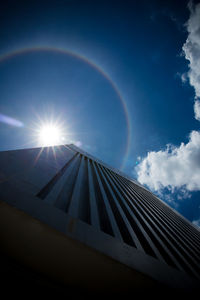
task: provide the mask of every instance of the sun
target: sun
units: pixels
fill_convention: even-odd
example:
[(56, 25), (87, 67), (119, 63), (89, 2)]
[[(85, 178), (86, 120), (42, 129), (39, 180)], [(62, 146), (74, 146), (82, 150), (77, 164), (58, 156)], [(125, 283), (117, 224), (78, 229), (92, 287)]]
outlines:
[(60, 114), (58, 114), (55, 118), (55, 113), (51, 111), (50, 112), (41, 114), (42, 115), (36, 114), (35, 120), (31, 123), (29, 127), (30, 133), (30, 143), (35, 145), (34, 146), (45, 148), (43, 147), (51, 147), (64, 145), (72, 143), (73, 138), (73, 134), (74, 134), (71, 128), (66, 122), (65, 118)]
[(62, 137), (63, 139), (62, 133), (62, 129), (56, 124), (51, 123), (47, 124), (49, 123), (41, 125), (41, 126), (38, 131), (38, 141), (41, 146), (52, 146), (57, 145), (62, 143)]

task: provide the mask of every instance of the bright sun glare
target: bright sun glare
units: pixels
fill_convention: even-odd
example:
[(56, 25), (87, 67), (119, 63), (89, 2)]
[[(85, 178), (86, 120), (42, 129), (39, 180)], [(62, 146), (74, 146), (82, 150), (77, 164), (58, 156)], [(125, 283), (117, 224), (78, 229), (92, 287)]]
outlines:
[(44, 126), (43, 124), (39, 130), (39, 143), (43, 145), (41, 146), (51, 146), (58, 145), (62, 140), (62, 134), (61, 130), (57, 125), (53, 124), (45, 124)]

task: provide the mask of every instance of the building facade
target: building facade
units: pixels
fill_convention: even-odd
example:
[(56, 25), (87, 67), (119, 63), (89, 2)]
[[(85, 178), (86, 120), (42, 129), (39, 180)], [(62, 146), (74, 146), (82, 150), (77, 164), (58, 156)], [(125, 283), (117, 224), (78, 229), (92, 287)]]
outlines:
[(200, 270), (200, 230), (141, 185), (121, 172), (108, 166), (104, 163), (73, 145), (6, 151), (0, 153), (1, 247), (7, 253), (16, 260), (33, 269), (65, 285), (97, 290), (125, 291), (140, 287), (155, 287), (160, 286), (169, 288), (194, 289), (199, 288)]

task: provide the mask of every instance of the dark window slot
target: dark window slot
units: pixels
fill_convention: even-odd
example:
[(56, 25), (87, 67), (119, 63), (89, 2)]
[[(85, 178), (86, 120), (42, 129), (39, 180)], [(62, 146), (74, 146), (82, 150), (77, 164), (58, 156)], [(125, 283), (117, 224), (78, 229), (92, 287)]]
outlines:
[[(66, 211), (67, 213), (69, 209), (72, 196), (78, 174), (81, 162), (82, 156), (81, 154), (78, 163), (74, 168), (72, 173), (67, 184), (66, 182), (64, 188), (63, 186), (63, 191), (61, 193), (62, 198), (64, 196), (66, 200), (65, 212)], [(62, 194), (63, 192), (63, 196)]]
[[(166, 261), (166, 263), (173, 267), (177, 268), (176, 264), (174, 262), (171, 258), (170, 256), (160, 243), (159, 241), (154, 235), (148, 227), (144, 221), (140, 216), (136, 210), (134, 210), (134, 213), (138, 219), (152, 241), (157, 248), (160, 253), (165, 261)], [(137, 203), (139, 201), (134, 201), (134, 198), (129, 196), (129, 200), (134, 204), (141, 213), (141, 210)], [(158, 236), (157, 231), (154, 230), (155, 228), (151, 222), (147, 218), (147, 222), (152, 225), (151, 226), (155, 232)], [(128, 205), (133, 211), (133, 207), (129, 201), (127, 201)], [(144, 215), (142, 212), (143, 217), (146, 219), (145, 213)], [(162, 239), (161, 240), (162, 242)]]
[(165, 205), (161, 203), (159, 203), (158, 199), (152, 194), (148, 191), (144, 190), (146, 191), (142, 191), (140, 192), (145, 193), (149, 195), (156, 201), (158, 205), (162, 205), (162, 207), (167, 213), (169, 215), (177, 222), (178, 219), (179, 226), (182, 226), (186, 230), (188, 234), (192, 235), (197, 243), (200, 244), (200, 240), (198, 235), (195, 233), (196, 229), (192, 227), (182, 218), (172, 210), (171, 210)]
[[(173, 213), (173, 216), (178, 217), (180, 216), (176, 215), (175, 214), (175, 213), (168, 208), (168, 207), (161, 203), (159, 203), (158, 199), (153, 195), (149, 192), (145, 190), (142, 189), (130, 181), (129, 181), (126, 179), (122, 178), (121, 180), (132, 190), (136, 193), (138, 193), (137, 192), (144, 197), (145, 193), (146, 195), (150, 195), (150, 197), (148, 196), (146, 197), (150, 198), (149, 201), (154, 203), (156, 205), (156, 209), (160, 208), (161, 211), (165, 211), (163, 212), (167, 215), (164, 217), (169, 218), (170, 218), (171, 222), (175, 222), (177, 225), (177, 218), (171, 217), (171, 213)], [(187, 240), (190, 239), (194, 244), (195, 246), (195, 243), (191, 236), (188, 237), (188, 235), (185, 231), (183, 234), (187, 235)], [(185, 227), (178, 223), (179, 229), (179, 230), (183, 232), (184, 228)], [(196, 254), (198, 252), (193, 248)], [(138, 191), (139, 189), (139, 193)], [(165, 212), (166, 210), (166, 214)]]
[(44, 199), (50, 192), (54, 186), (60, 178), (64, 173), (65, 171), (68, 167), (78, 154), (77, 152), (62, 168), (47, 184), (47, 185), (44, 186), (36, 196), (42, 199)]
[(77, 175), (80, 164), (81, 159), (81, 155), (77, 160), (71, 171), (70, 176), (69, 175), (67, 181), (65, 181), (61, 190), (57, 197), (55, 202), (54, 205), (58, 208), (66, 212), (68, 212), (68, 209), (70, 204), (71, 198), (76, 180)]
[(88, 174), (87, 160), (85, 156), (84, 158), (83, 165), (83, 173), (81, 185), (81, 193), (79, 201), (79, 216), (81, 220), (89, 224), (91, 224), (90, 213), (89, 193), (89, 189)]
[[(176, 244), (176, 248), (181, 251), (179, 251), (182, 255), (182, 250), (177, 243), (173, 240), (171, 238), (164, 229), (164, 228), (160, 226), (159, 221), (158, 223), (155, 217), (151, 215), (150, 217), (157, 225), (157, 226), (162, 228), (163, 234), (161, 234), (157, 227), (152, 224), (155, 232), (157, 232), (156, 233), (164, 243), (170, 251), (172, 254), (180, 264), (187, 273), (193, 276), (195, 276), (190, 268), (184, 260), (179, 254), (171, 245), (166, 238), (166, 237), (174, 244)], [(141, 201), (142, 198), (139, 196), (140, 199), (138, 199), (141, 206)], [(136, 194), (135, 197), (137, 198)], [(132, 191), (133, 193), (135, 192), (133, 191)]]
[(100, 226), (101, 230), (110, 235), (114, 236), (114, 234), (110, 223), (106, 209), (104, 202), (102, 198), (101, 192), (96, 174), (92, 163), (91, 164), (91, 169), (93, 176), (94, 187), (97, 204), (98, 211), (99, 215)]
[[(193, 246), (189, 244), (187, 240), (185, 240), (183, 236), (179, 235), (181, 234), (173, 227), (173, 231), (168, 220), (164, 214), (164, 219), (163, 221), (162, 214), (163, 216), (162, 211), (159, 210), (159, 212), (155, 212), (154, 208), (151, 203), (148, 202), (148, 199), (146, 199), (144, 204), (143, 200), (141, 200), (144, 205), (146, 204), (146, 205), (150, 211), (156, 215), (159, 221), (163, 226), (163, 228), (167, 228), (168, 232), (169, 230), (169, 235), (166, 231), (166, 235), (168, 234), (169, 237), (174, 244), (174, 241), (177, 245), (177, 248), (181, 250), (179, 251), (184, 253), (187, 252), (192, 258), (190, 258), (187, 254), (182, 254), (186, 257), (188, 257), (188, 261), (190, 261), (194, 268), (194, 269), (199, 270), (195, 262), (191, 261), (193, 257), (193, 259), (199, 262), (199, 258), (196, 256), (195, 255), (193, 251), (191, 251), (191, 246)], [(181, 247), (177, 244), (180, 243)], [(146, 209), (145, 205), (144, 207), (143, 205), (144, 209)], [(184, 248), (185, 250), (185, 251), (183, 251)], [(174, 237), (174, 238), (172, 237), (173, 235)], [(178, 242), (178, 243), (176, 242), (177, 240)]]
[[(108, 200), (114, 215), (116, 223), (117, 223), (119, 229), (123, 239), (125, 243), (126, 243), (132, 246), (136, 247), (136, 246), (130, 234), (122, 217), (116, 205), (111, 193), (110, 192), (104, 179), (100, 174), (101, 179), (104, 187), (104, 189), (107, 195)], [(105, 174), (104, 175), (107, 177)], [(117, 199), (116, 195), (115, 196)]]
[[(164, 232), (162, 235), (160, 232), (154, 224), (152, 224), (154, 230), (159, 237), (164, 243), (170, 251), (172, 254), (180, 264), (187, 273), (193, 276), (194, 276), (193, 272), (184, 260), (179, 254), (179, 253), (175, 251), (175, 250), (168, 241), (165, 236), (169, 237), (165, 231), (163, 227), (162, 228), (158, 222), (157, 223), (155, 217), (151, 215), (150, 219), (151, 218), (156, 223), (158, 227), (161, 227)], [(140, 196), (139, 196), (138, 200), (141, 206), (141, 201)], [(176, 245), (178, 250), (180, 250), (180, 246), (179, 248), (177, 244)], [(171, 241), (171, 239), (168, 239), (173, 243), (174, 245), (174, 241)], [(138, 208), (140, 209), (139, 205), (137, 203)], [(136, 198), (137, 200), (137, 197), (138, 196), (134, 195)], [(182, 254), (182, 250), (181, 248), (181, 252)], [(134, 191), (131, 192), (134, 193)], [(150, 220), (149, 221), (150, 223)]]
[[(117, 198), (121, 207), (131, 226), (137, 237), (145, 252), (149, 255), (153, 257), (158, 258), (151, 247), (143, 234), (137, 224), (133, 218), (130, 214), (127, 208), (120, 198), (115, 194), (116, 198)], [(120, 193), (124, 199), (124, 201), (126, 201), (123, 195)], [(112, 187), (114, 193), (116, 193), (113, 187)], [(126, 194), (124, 193), (124, 194), (126, 198)], [(133, 211), (132, 207), (131, 210), (132, 211)], [(124, 191), (123, 189), (123, 193)]]
[[(164, 234), (168, 239), (169, 240), (170, 240), (173, 245), (175, 245), (176, 248), (186, 260), (197, 273), (199, 273), (200, 270), (199, 269), (189, 256), (185, 252), (176, 241), (176, 240), (172, 238), (170, 234), (165, 230), (164, 229), (164, 225), (162, 228)], [(160, 226), (159, 222), (152, 216), (152, 217), (154, 221), (157, 225), (158, 226)], [(184, 265), (188, 268), (184, 261), (182, 259), (181, 257), (181, 261), (182, 260)], [(178, 254), (180, 253), (176, 252), (177, 253), (177, 257), (180, 255)]]
[[(159, 205), (158, 207), (159, 202), (155, 204), (154, 200), (155, 201), (153, 197), (149, 198), (151, 197), (144, 195), (141, 191), (141, 193), (146, 200), (146, 202), (151, 202), (153, 206), (154, 205), (157, 205), (158, 208), (160, 213), (162, 213), (162, 214), (167, 221), (168, 219), (168, 224), (174, 224), (173, 229), (175, 232), (176, 230), (177, 235), (181, 236), (183, 240), (184, 240), (187, 245), (188, 243), (188, 247), (193, 249), (193, 250), (198, 256), (199, 251), (195, 249), (195, 246), (197, 247), (194, 242), (194, 241), (188, 233), (184, 228), (184, 227), (176, 222), (175, 218), (170, 217), (170, 214), (164, 211), (166, 210), (163, 209), (163, 205)], [(147, 196), (148, 198), (148, 199), (146, 198)], [(190, 244), (189, 242), (190, 240)]]

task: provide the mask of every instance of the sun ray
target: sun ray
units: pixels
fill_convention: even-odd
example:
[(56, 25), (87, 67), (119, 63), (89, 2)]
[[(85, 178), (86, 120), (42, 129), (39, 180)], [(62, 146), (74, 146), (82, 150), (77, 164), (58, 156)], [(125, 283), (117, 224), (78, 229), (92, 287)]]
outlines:
[(35, 160), (34, 161), (34, 165), (36, 165), (38, 160), (39, 160), (40, 157), (42, 153), (44, 148), (42, 147), (43, 148), (39, 149), (39, 151), (37, 155)]

